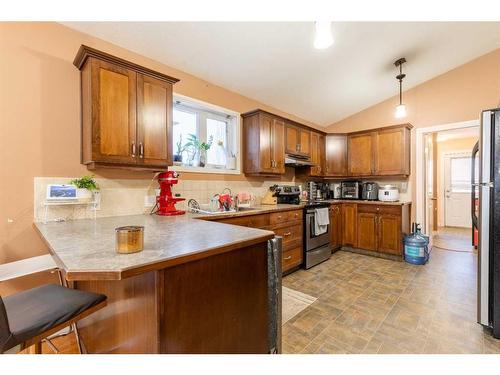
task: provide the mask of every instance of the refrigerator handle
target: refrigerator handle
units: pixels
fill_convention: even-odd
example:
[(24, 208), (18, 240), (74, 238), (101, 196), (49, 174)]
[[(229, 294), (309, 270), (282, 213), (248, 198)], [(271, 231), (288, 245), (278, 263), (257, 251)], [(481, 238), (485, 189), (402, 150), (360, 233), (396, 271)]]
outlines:
[(474, 238), (474, 228), (478, 228), (478, 219), (476, 213), (476, 186), (480, 185), (476, 182), (475, 163), (479, 150), (479, 141), (474, 146), (472, 151), (471, 164), (471, 217), (473, 226), (472, 231), (472, 238)]

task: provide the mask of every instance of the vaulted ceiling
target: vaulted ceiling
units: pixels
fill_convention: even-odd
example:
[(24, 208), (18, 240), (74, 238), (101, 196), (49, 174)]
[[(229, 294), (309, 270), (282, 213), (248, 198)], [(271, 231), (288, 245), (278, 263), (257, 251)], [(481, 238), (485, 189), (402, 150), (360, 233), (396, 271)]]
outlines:
[(269, 105), (320, 125), (326, 126), (393, 96), (398, 92), (394, 60), (406, 56), (404, 88), (408, 89), (484, 54), (500, 47), (500, 22), (403, 22), (341, 22), (331, 24), (335, 43), (328, 50), (313, 49), (314, 22), (64, 22), (67, 26), (103, 39)]

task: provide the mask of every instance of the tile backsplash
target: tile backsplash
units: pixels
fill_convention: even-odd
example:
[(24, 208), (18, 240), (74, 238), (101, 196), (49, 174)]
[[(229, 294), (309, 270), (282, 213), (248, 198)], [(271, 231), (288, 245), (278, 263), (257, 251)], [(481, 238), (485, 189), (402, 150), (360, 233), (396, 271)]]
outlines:
[[(100, 208), (95, 213), (97, 217), (131, 215), (151, 212), (152, 206), (147, 204), (148, 197), (155, 197), (158, 186), (157, 180), (141, 179), (136, 180), (122, 179), (113, 179), (95, 178), (100, 187)], [(173, 188), (174, 194), (178, 194), (187, 200), (179, 203), (175, 206), (180, 209), (186, 209), (188, 199), (194, 199), (201, 203), (208, 203), (210, 197), (217, 193), (222, 192), (224, 188), (230, 188), (233, 194), (244, 191), (252, 194), (256, 199), (254, 203), (258, 204), (272, 184), (295, 185), (293, 181), (287, 182), (272, 180), (253, 180), (235, 181), (213, 180), (181, 180)], [(50, 184), (67, 184), (76, 177), (34, 177), (34, 219), (38, 222), (44, 222), (46, 217), (47, 221), (92, 218), (94, 214), (91, 206), (83, 205), (73, 205), (51, 206), (45, 209), (46, 187)], [(411, 190), (408, 181), (376, 181), (379, 185), (392, 184), (398, 186), (400, 190), (400, 201), (411, 201)]]
[[(136, 180), (95, 178), (100, 187), (100, 208), (96, 212), (97, 217), (117, 216), (139, 214), (150, 212), (152, 206), (146, 205), (147, 197), (154, 197), (159, 184), (154, 180), (144, 179)], [(294, 185), (294, 182), (286, 182), (273, 180), (263, 181), (186, 180), (180, 179), (178, 184), (173, 187), (173, 194), (178, 194), (187, 200), (179, 203), (175, 206), (180, 209), (185, 209), (188, 199), (194, 199), (201, 203), (208, 203), (210, 197), (217, 193), (222, 192), (224, 188), (230, 188), (233, 194), (243, 191), (248, 192), (256, 197), (255, 203), (258, 204), (270, 186), (277, 183), (287, 185)], [(47, 221), (92, 218), (94, 213), (90, 206), (82, 205), (74, 205), (50, 206), (46, 211), (45, 204), (47, 184), (67, 184), (76, 177), (34, 177), (34, 219), (38, 222), (44, 221), (47, 213)]]

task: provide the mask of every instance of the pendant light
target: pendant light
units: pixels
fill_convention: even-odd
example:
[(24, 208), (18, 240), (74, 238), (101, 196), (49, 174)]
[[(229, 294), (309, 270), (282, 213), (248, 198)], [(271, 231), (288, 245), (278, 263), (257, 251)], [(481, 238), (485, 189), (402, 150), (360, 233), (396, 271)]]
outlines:
[(325, 21), (315, 21), (315, 28), (314, 47), (317, 49), (325, 49), (331, 46), (334, 41), (331, 32), (331, 22)]
[(396, 118), (403, 118), (407, 116), (407, 113), (405, 104), (403, 104), (402, 99), (402, 82), (406, 75), (402, 73), (402, 66), (406, 61), (407, 60), (403, 57), (395, 61), (394, 64), (397, 67), (399, 67), (399, 73), (396, 77), (397, 80), (398, 78), (399, 84), (399, 104), (396, 108), (395, 115)]

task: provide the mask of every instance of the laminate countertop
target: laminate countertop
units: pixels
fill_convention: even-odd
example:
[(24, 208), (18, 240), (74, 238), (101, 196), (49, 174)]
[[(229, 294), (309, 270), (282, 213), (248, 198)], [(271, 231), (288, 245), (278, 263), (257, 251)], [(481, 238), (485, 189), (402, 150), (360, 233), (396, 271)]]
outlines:
[[(47, 245), (57, 264), (65, 271), (67, 280), (118, 280), (156, 269), (160, 269), (189, 262), (263, 242), (274, 237), (274, 232), (195, 219), (190, 215), (184, 215), (167, 217), (152, 215), (134, 215), (100, 218), (95, 220), (85, 219), (62, 222), (36, 223), (34, 225)], [(144, 251), (132, 254), (120, 254), (115, 251), (115, 228), (130, 225), (144, 226)]]
[[(238, 217), (262, 214), (300, 209), (304, 208), (306, 204), (304, 201), (299, 204), (289, 204), (263, 205), (255, 206), (250, 209), (245, 209), (236, 212), (216, 213), (209, 214), (203, 213), (187, 213), (192, 218), (207, 220), (218, 220), (226, 218)], [(324, 200), (323, 202), (332, 204), (345, 203), (368, 204), (375, 205), (402, 206), (411, 204), (411, 202), (407, 201), (386, 202), (380, 201), (355, 200), (349, 199), (333, 199), (331, 200)]]

